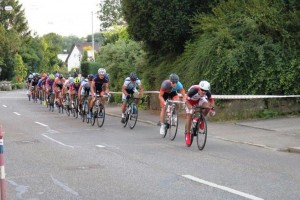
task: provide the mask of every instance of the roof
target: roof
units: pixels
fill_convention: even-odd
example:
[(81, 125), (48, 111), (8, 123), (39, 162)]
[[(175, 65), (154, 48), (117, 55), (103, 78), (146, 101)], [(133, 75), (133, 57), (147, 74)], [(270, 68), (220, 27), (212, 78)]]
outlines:
[[(75, 47), (77, 47), (81, 54), (82, 55), (83, 55), (83, 51), (84, 47), (92, 46), (92, 42), (82, 42), (80, 43), (74, 44), (71, 49), (70, 54), (69, 52), (67, 59), (66, 57), (66, 62), (68, 62), (68, 60)], [(100, 43), (98, 42), (94, 42), (94, 48), (95, 52), (99, 51), (100, 47)]]

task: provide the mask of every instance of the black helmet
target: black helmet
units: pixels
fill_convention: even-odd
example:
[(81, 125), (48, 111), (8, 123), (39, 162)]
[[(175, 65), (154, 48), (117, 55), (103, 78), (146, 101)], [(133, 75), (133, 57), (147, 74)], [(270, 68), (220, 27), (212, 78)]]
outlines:
[(173, 73), (169, 76), (170, 81), (174, 83), (177, 83), (179, 80), (179, 76), (177, 74)]
[(92, 81), (94, 77), (93, 78), (94, 75), (93, 74), (89, 74), (88, 76), (88, 80), (91, 81)]
[(135, 72), (131, 72), (130, 74), (130, 78), (132, 81), (136, 81), (137, 80), (137, 76)]
[(58, 76), (59, 79), (62, 79), (63, 77), (62, 73), (61, 75), (60, 73)]

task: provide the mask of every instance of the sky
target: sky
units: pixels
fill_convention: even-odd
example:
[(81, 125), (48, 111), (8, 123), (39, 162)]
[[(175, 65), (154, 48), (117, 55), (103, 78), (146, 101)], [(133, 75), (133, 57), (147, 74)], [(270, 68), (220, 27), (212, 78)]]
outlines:
[[(52, 32), (56, 33), (63, 36), (67, 36), (74, 35), (80, 37), (85, 37), (92, 34), (92, 32), (99, 32), (99, 21), (95, 13), (100, 8), (96, 5), (102, 0), (19, 0), (19, 3), (22, 4), (22, 7), (25, 11), (25, 15), (29, 25), (29, 27), (32, 32), (36, 32), (39, 36)], [(93, 16), (92, 11), (94, 14)]]

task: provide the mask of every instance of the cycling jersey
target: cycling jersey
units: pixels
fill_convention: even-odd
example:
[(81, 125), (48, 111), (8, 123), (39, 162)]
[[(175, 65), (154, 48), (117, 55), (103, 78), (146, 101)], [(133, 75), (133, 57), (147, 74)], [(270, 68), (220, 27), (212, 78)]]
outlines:
[(59, 79), (58, 77), (54, 79), (55, 86), (60, 87), (58, 88), (62, 89), (64, 82), (65, 84), (65, 79), (63, 78)]
[(127, 77), (125, 80), (123, 85), (126, 87), (126, 92), (129, 94), (133, 94), (135, 90), (136, 92), (136, 90), (138, 89), (136, 88), (141, 86), (141, 81), (137, 78), (135, 82), (132, 82), (130, 78), (131, 77)]
[(72, 83), (70, 83), (69, 86), (69, 90), (71, 91), (75, 91), (77, 94), (80, 86), (80, 83), (76, 85), (74, 82)]
[(108, 83), (109, 83), (109, 78), (107, 74), (106, 73), (102, 79), (100, 79), (99, 75), (93, 77), (96, 77), (92, 80), (95, 82), (95, 86), (96, 92), (102, 92), (103, 90), (103, 84)]
[(81, 95), (89, 95), (90, 90), (90, 86), (89, 81), (85, 80), (83, 80), (81, 84), (82, 88), (80, 92), (81, 92)]
[(201, 96), (199, 93), (200, 88), (201, 89), (199, 85), (195, 85), (191, 86), (188, 90), (187, 95), (187, 100), (191, 105), (195, 105), (202, 101), (205, 102), (207, 102), (208, 99), (211, 103), (213, 100), (212, 96), (209, 90), (208, 92), (207, 90), (206, 94)]
[(164, 82), (163, 80), (160, 90), (160, 94), (162, 91), (164, 100), (169, 99), (167, 98), (171, 98), (172, 99), (173, 97), (178, 95), (178, 91), (179, 92), (181, 93), (183, 90), (184, 92), (183, 84), (182, 86), (181, 82), (177, 82), (176, 86), (174, 87), (172, 87), (171, 82), (170, 80), (165, 80)]

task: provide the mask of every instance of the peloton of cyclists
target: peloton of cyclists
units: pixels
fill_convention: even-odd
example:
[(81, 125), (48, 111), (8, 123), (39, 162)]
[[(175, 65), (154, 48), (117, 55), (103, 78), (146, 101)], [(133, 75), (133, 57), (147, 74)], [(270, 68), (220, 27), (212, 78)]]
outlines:
[[(127, 103), (127, 101), (130, 97), (131, 93), (134, 97), (134, 98), (138, 98), (140, 93), (142, 96), (144, 92), (142, 86), (140, 79), (137, 76), (135, 72), (131, 72), (129, 76), (130, 77), (125, 78), (125, 80), (122, 87), (122, 103), (121, 110), (122, 116), (121, 122), (124, 123), (125, 123), (125, 111)], [(138, 103), (138, 99), (135, 99), (135, 103), (137, 104)]]
[(179, 92), (182, 96), (182, 100), (185, 101), (185, 91), (183, 86), (181, 82), (179, 82), (179, 77), (177, 74), (173, 73), (169, 76), (169, 79), (162, 82), (158, 97), (160, 102), (161, 109), (160, 116), (160, 126), (161, 124), (160, 130), (160, 134), (163, 135), (165, 130), (165, 126), (164, 121), (165, 112), (164, 107), (166, 102), (165, 101), (169, 98), (172, 100), (179, 100), (179, 98), (180, 98), (178, 94)]
[[(211, 115), (211, 116), (215, 115), (215, 111), (210, 109), (210, 107), (214, 107), (214, 100), (212, 97), (210, 90), (210, 83), (204, 80), (200, 81), (199, 85), (193, 85), (188, 89), (186, 101), (186, 112), (185, 133), (185, 137), (186, 145), (190, 147), (191, 141), (191, 136), (190, 129), (192, 121), (192, 115), (194, 111), (193, 106), (205, 107), (204, 115), (206, 116), (210, 111)], [(202, 129), (203, 130), (204, 128), (204, 124), (200, 122), (200, 130)]]
[[(91, 83), (91, 91), (92, 99), (89, 105), (89, 109), (90, 109), (88, 116), (88, 118), (92, 118), (92, 110), (96, 100), (96, 95), (98, 94), (101, 96), (105, 94), (109, 94), (109, 78), (104, 68), (99, 68), (98, 70), (98, 74), (94, 76), (94, 77)], [(100, 101), (104, 104), (104, 98), (102, 97), (100, 97)]]

